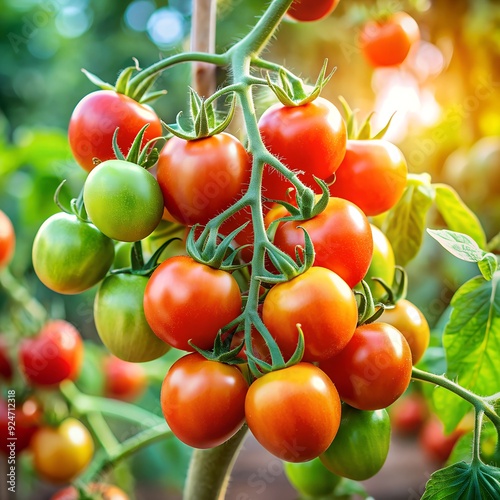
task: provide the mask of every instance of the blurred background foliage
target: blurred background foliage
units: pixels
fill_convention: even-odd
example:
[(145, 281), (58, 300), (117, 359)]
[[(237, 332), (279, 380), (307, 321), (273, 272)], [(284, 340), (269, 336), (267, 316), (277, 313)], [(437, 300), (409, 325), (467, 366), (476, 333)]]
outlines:
[[(342, 94), (362, 118), (374, 110), (373, 126), (380, 128), (396, 112), (387, 136), (404, 151), (411, 172), (429, 172), (434, 182), (446, 182), (454, 186), (483, 222), (489, 239), (500, 231), (500, 2), (493, 0), (390, 0), (383, 2), (342, 0), (331, 17), (320, 22), (300, 24), (286, 21), (264, 56), (285, 65), (305, 79), (314, 80), (326, 57), (336, 73), (322, 94), (339, 106), (338, 96)], [(65, 316), (79, 327), (86, 338), (96, 340), (92, 316), (92, 291), (77, 297), (60, 297), (38, 283), (31, 266), (31, 247), (36, 230), (47, 217), (58, 210), (53, 201), (54, 190), (65, 179), (64, 197), (77, 196), (86, 174), (72, 159), (65, 135), (71, 113), (80, 99), (95, 89), (80, 70), (85, 68), (104, 80), (114, 82), (119, 71), (137, 58), (142, 67), (189, 47), (191, 2), (187, 0), (0, 0), (0, 206), (13, 220), (18, 238), (12, 270), (56, 316)], [(445, 312), (453, 293), (477, 268), (452, 258), (427, 237), (418, 257), (410, 265), (410, 298), (421, 307), (433, 326)], [(363, 58), (356, 41), (362, 22), (377, 10), (407, 10), (420, 24), (422, 40), (400, 68), (374, 70)], [(223, 50), (247, 32), (268, 4), (268, 0), (218, 0), (217, 51)], [(189, 65), (179, 65), (161, 75), (155, 87), (168, 89), (168, 94), (152, 105), (164, 121), (172, 122), (186, 101), (190, 72)], [(174, 472), (182, 469), (187, 459), (186, 450), (156, 447), (144, 453), (138, 462), (145, 477), (159, 477), (147, 456), (156, 453), (169, 462)], [(437, 215), (430, 214), (429, 226), (438, 227), (441, 223)], [(262, 108), (268, 100), (265, 96), (257, 101)]]

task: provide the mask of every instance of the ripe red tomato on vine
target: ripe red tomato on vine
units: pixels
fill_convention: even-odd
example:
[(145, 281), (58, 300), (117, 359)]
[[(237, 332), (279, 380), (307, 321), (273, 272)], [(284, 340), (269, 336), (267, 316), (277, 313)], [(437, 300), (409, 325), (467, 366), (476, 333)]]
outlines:
[(340, 0), (294, 0), (289, 8), (286, 15), (295, 20), (303, 22), (315, 21), (323, 19), (330, 15), (337, 6)]

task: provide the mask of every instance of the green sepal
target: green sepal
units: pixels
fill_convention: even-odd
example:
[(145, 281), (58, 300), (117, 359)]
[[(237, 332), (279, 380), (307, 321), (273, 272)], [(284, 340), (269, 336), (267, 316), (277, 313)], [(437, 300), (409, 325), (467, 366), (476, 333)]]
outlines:
[(117, 159), (125, 161), (126, 160), (125, 155), (124, 155), (119, 147), (117, 140), (119, 129), (119, 127), (117, 127), (114, 132), (112, 140), (112, 143), (113, 151)]
[(103, 90), (115, 90), (115, 87), (111, 84), (105, 82), (101, 79), (92, 73), (84, 69), (81, 70), (84, 74), (91, 82), (92, 83)]
[(152, 147), (158, 140), (163, 139), (163, 137), (154, 138), (149, 141), (142, 148), (141, 146), (145, 132), (149, 126), (149, 124), (145, 124), (137, 134), (128, 152), (126, 158), (120, 149), (117, 140), (119, 131), (119, 127), (114, 132), (112, 141), (114, 153), (117, 159), (130, 162), (140, 166), (146, 169), (148, 169), (155, 165), (159, 157), (159, 152), (156, 148)]
[(144, 79), (134, 91), (130, 97), (139, 102), (144, 103), (145, 96), (149, 95), (148, 92), (152, 87), (156, 81), (159, 75), (155, 74)]
[(127, 67), (121, 71), (116, 81), (115, 86), (115, 92), (122, 94), (127, 95), (127, 91), (130, 79), (134, 71), (139, 71), (140, 69), (138, 65), (138, 62), (135, 58), (135, 65)]
[(157, 91), (148, 93), (141, 98), (140, 102), (141, 104), (145, 104), (150, 103), (167, 94), (167, 90), (160, 90), (162, 91)]
[(69, 208), (63, 205), (60, 199), (60, 193), (63, 187), (66, 182), (66, 179), (63, 179), (56, 189), (55, 193), (53, 198), (55, 203), (61, 211), (66, 213), (75, 215), (77, 218), (83, 222), (90, 222), (88, 215), (85, 208), (83, 197), (83, 188), (81, 189), (77, 198), (72, 198), (70, 202), (70, 206)]
[(149, 126), (149, 123), (144, 125), (136, 136), (129, 150), (127, 155), (126, 160), (131, 163), (138, 164), (141, 151), (141, 146), (144, 135), (146, 131)]
[(222, 333), (220, 329), (215, 338), (213, 350), (205, 350), (199, 348), (189, 340), (188, 342), (191, 347), (205, 358), (208, 360), (219, 362), (231, 365), (239, 364), (243, 364), (246, 362), (236, 356), (240, 353), (244, 346), (244, 342), (243, 342), (233, 349), (230, 349), (232, 336), (228, 336), (223, 342), (222, 337)]
[(310, 92), (306, 88), (302, 80), (291, 73), (281, 70), (278, 72), (279, 80), (279, 84), (272, 81), (269, 73), (265, 74), (268, 85), (281, 103), (286, 106), (291, 107), (301, 106), (314, 101), (320, 94), (322, 90), (331, 78), (336, 70), (336, 67), (326, 76), (328, 61), (326, 58), (322, 67), (315, 84)]
[(396, 265), (395, 268), (395, 275), (392, 286), (389, 286), (383, 279), (376, 277), (372, 277), (372, 280), (378, 282), (384, 289), (386, 293), (381, 301), (387, 307), (392, 307), (400, 300), (406, 298), (408, 287), (408, 276), (405, 270), (402, 266)]
[(368, 284), (365, 280), (361, 280), (362, 292), (356, 290), (354, 291), (358, 304), (358, 321), (357, 326), (374, 322), (383, 314), (385, 307), (383, 303), (375, 303), (374, 299)]

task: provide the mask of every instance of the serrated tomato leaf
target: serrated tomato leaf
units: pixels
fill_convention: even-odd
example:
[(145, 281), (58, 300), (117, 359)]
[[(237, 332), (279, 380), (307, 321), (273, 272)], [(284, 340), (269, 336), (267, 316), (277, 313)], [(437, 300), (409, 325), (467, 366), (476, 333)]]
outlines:
[(416, 256), (422, 243), (424, 233), (427, 214), (433, 202), (434, 196), (434, 192), (429, 180), (421, 176), (409, 176), (406, 188), (401, 198), (398, 202), (388, 213), (384, 220), (382, 229), (390, 241), (393, 247), (397, 263), (404, 266)]
[(435, 194), (435, 199), (436, 205), (447, 226), (450, 230), (466, 234), (474, 240), (480, 248), (485, 248), (486, 244), (486, 236), (480, 221), (474, 213), (468, 208), (455, 190), (446, 184), (434, 184)]
[(497, 269), (497, 263), (496, 256), (481, 249), (476, 242), (471, 237), (466, 234), (448, 230), (439, 230), (427, 229), (428, 234), (441, 244), (446, 250), (459, 259), (469, 262), (474, 262), (478, 264), (479, 269), (486, 280), (490, 280)]
[(485, 500), (497, 500), (500, 496), (500, 469), (478, 462), (474, 462), (471, 464), (464, 462), (460, 462), (434, 472), (431, 476), (426, 486), (425, 492), (421, 500), (476, 500), (480, 499)]

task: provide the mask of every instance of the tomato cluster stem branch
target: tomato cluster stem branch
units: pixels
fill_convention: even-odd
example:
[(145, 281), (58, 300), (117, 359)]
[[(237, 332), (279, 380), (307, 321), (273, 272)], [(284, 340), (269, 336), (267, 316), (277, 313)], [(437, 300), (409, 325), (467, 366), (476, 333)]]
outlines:
[(475, 413), (474, 431), (473, 446), (472, 462), (480, 461), (480, 437), (483, 418), (484, 414), (484, 410), (476, 410)]
[(83, 415), (96, 412), (97, 411), (105, 415), (119, 419), (136, 423), (142, 427), (154, 426), (164, 422), (163, 418), (151, 412), (133, 404), (117, 400), (112, 400), (105, 398), (96, 396), (92, 396), (81, 393), (71, 381), (65, 381), (59, 385), (61, 393), (75, 411)]
[(482, 412), (488, 417), (498, 430), (500, 430), (500, 416), (495, 411), (494, 407), (489, 402), (487, 397), (481, 397), (463, 387), (444, 376), (433, 374), (413, 367), (412, 372), (412, 378), (418, 380), (428, 382), (442, 387), (454, 393), (471, 404), (475, 408), (476, 412)]
[(172, 436), (172, 433), (166, 423), (162, 423), (142, 431), (124, 441), (113, 451), (107, 452), (103, 449), (98, 452), (90, 466), (78, 480), (77, 483), (87, 484), (95, 480), (103, 471), (112, 467), (121, 461), (143, 448)]
[(223, 444), (215, 448), (209, 449), (198, 449), (194, 450), (191, 460), (183, 496), (183, 500), (215, 500), (224, 498), (228, 483), (228, 479), (240, 448), (243, 442), (247, 429), (246, 425), (244, 425), (236, 434)]
[(87, 421), (94, 435), (99, 442), (102, 447), (109, 456), (119, 445), (118, 441), (100, 412), (93, 412), (87, 414)]

